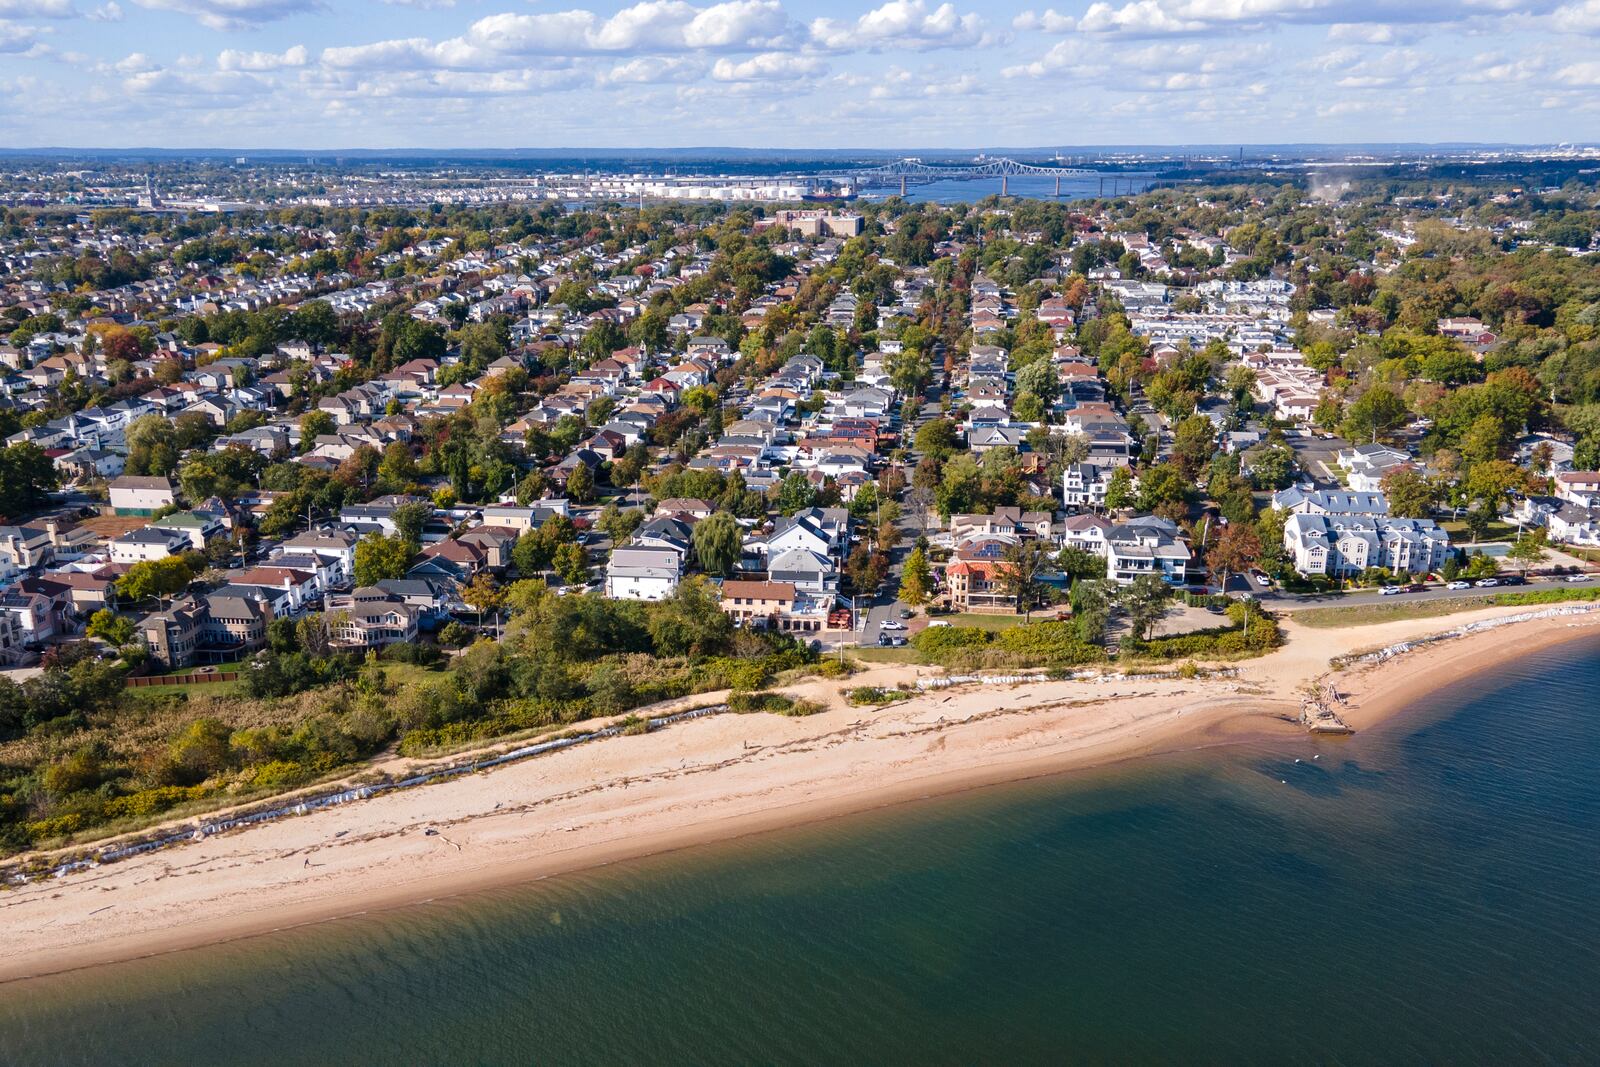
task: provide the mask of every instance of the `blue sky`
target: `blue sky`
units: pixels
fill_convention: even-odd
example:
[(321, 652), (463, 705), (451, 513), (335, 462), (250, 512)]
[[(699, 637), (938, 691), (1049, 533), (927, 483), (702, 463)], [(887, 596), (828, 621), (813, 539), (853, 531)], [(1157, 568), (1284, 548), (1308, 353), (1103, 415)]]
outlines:
[(661, 0), (569, 6), (568, 0), (0, 0), (0, 146), (341, 147), (701, 146), (852, 147), (1480, 140), (1539, 142), (1600, 140), (1600, 0), (1065, 0), (1052, 7), (983, 0), (862, 2), (786, 0)]

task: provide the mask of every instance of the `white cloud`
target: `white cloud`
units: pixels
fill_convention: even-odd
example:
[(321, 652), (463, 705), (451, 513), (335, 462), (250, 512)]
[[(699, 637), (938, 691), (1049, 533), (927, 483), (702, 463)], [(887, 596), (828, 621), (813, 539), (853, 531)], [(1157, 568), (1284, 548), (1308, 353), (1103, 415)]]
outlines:
[(26, 52), (35, 45), (37, 31), (33, 28), (0, 20), (0, 54), (18, 54)]
[(123, 10), (116, 0), (109, 0), (104, 4), (91, 10), (87, 15), (88, 20), (96, 22), (121, 22), (124, 16)]
[(984, 20), (977, 14), (961, 14), (948, 2), (930, 11), (925, 0), (891, 0), (884, 5), (861, 16), (853, 22), (843, 22), (830, 18), (816, 18), (810, 25), (811, 40), (818, 46), (835, 51), (898, 49), (926, 50), (936, 48), (977, 46), (985, 43)]
[(135, 52), (110, 65), (110, 70), (118, 74), (128, 75), (148, 72), (160, 69), (160, 64), (144, 53)]
[(686, 57), (639, 57), (616, 65), (601, 73), (596, 81), (603, 85), (639, 85), (689, 82), (698, 80), (706, 74), (704, 61)]
[(1551, 20), (1558, 31), (1566, 33), (1600, 34), (1600, 0), (1582, 0), (1582, 2), (1568, 4), (1559, 8), (1553, 13)]
[(281, 53), (227, 49), (218, 55), (217, 65), (220, 70), (231, 71), (265, 72), (288, 68), (297, 68), (306, 66), (308, 62), (308, 51), (304, 45), (295, 45)]
[(61, 19), (75, 17), (77, 13), (73, 7), (71, 0), (0, 0), (0, 18), (39, 19)]
[(1014, 29), (1021, 31), (1033, 31), (1058, 34), (1072, 32), (1077, 26), (1077, 20), (1074, 16), (1060, 14), (1053, 9), (1048, 9), (1041, 13), (1030, 10), (1022, 12), (1013, 19), (1012, 25)]
[(203, 103), (208, 106), (236, 106), (245, 98), (261, 95), (268, 90), (268, 86), (249, 75), (234, 72), (188, 73), (164, 69), (157, 69), (131, 75), (122, 82), (127, 91), (136, 95), (180, 98), (195, 104)]
[(1586, 61), (1564, 67), (1556, 73), (1556, 80), (1569, 86), (1578, 87), (1600, 87), (1600, 62)]
[(821, 72), (825, 69), (817, 58), (784, 53), (771, 52), (757, 55), (737, 62), (727, 58), (719, 59), (712, 68), (711, 77), (719, 82), (742, 82), (796, 79)]
[(189, 15), (204, 25), (215, 30), (226, 31), (250, 28), (272, 21), (314, 10), (321, 6), (320, 0), (135, 0), (141, 7)]
[(1334, 23), (1328, 28), (1328, 37), (1329, 41), (1363, 44), (1393, 44), (1412, 37), (1412, 33), (1404, 33), (1391, 23)]

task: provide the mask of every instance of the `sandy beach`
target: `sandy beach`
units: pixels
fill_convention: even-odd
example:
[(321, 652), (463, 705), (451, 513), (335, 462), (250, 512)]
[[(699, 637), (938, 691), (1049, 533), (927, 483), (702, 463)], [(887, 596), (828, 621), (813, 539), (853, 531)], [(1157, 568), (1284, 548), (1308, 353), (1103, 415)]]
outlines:
[[(610, 738), (489, 771), (230, 833), (70, 875), (0, 891), (0, 925), (7, 937), (0, 982), (197, 946), (547, 876), (940, 794), (1152, 754), (1260, 739), (1304, 736), (1296, 721), (1303, 692), (1330, 675), (1329, 658), (1422, 638), (1473, 621), (1515, 615), (1528, 609), (1497, 608), (1458, 615), (1343, 629), (1309, 629), (1285, 621), (1286, 647), (1240, 666), (1231, 678), (1135, 677), (939, 689), (886, 708), (847, 708), (841, 691), (857, 685), (889, 685), (937, 673), (926, 668), (880, 667), (845, 681), (811, 680), (786, 691), (826, 704), (823, 714), (794, 719), (762, 714), (712, 716), (640, 735)], [(1338, 673), (1339, 713), (1356, 730), (1368, 729), (1448, 684), (1546, 645), (1600, 632), (1600, 612), (1517, 623)]]

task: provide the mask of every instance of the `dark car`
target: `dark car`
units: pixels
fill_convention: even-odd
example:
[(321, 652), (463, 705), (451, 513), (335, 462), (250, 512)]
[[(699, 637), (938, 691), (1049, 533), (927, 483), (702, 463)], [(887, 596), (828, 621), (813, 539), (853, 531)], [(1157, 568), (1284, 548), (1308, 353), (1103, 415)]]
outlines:
[(1519, 586), (1527, 584), (1526, 578), (1519, 575), (1505, 576), (1501, 580), (1501, 585), (1512, 586)]
[(1413, 583), (1406, 586), (1406, 591), (1412, 593), (1425, 591), (1427, 587), (1421, 583)]

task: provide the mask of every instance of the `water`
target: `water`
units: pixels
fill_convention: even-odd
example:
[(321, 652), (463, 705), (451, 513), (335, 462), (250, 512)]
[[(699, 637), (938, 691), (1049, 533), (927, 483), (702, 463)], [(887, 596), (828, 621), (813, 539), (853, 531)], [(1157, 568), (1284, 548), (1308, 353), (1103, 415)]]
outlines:
[[(1001, 182), (998, 177), (973, 180), (941, 180), (908, 186), (906, 200), (910, 202), (959, 203), (975, 203), (987, 197), (1001, 195)], [(1142, 173), (1108, 174), (1102, 180), (1100, 176), (1062, 179), (1060, 199), (1064, 201), (1111, 195), (1115, 178), (1117, 191), (1122, 195), (1130, 195), (1147, 189), (1155, 180), (1154, 175)], [(1046, 176), (1018, 176), (1007, 179), (1008, 196), (1055, 200), (1055, 178)], [(897, 185), (870, 188), (862, 194), (864, 199), (883, 199), (900, 193)]]
[(1302, 1063), (1600, 1063), (1600, 708), (1600, 643), (1590, 640), (1532, 655), (1351, 741), (1304, 741), (1202, 753), (974, 793), (448, 902), (0, 988), (0, 1064), (56, 1064), (835, 1063), (924, 1064), (1111, 1062)]

